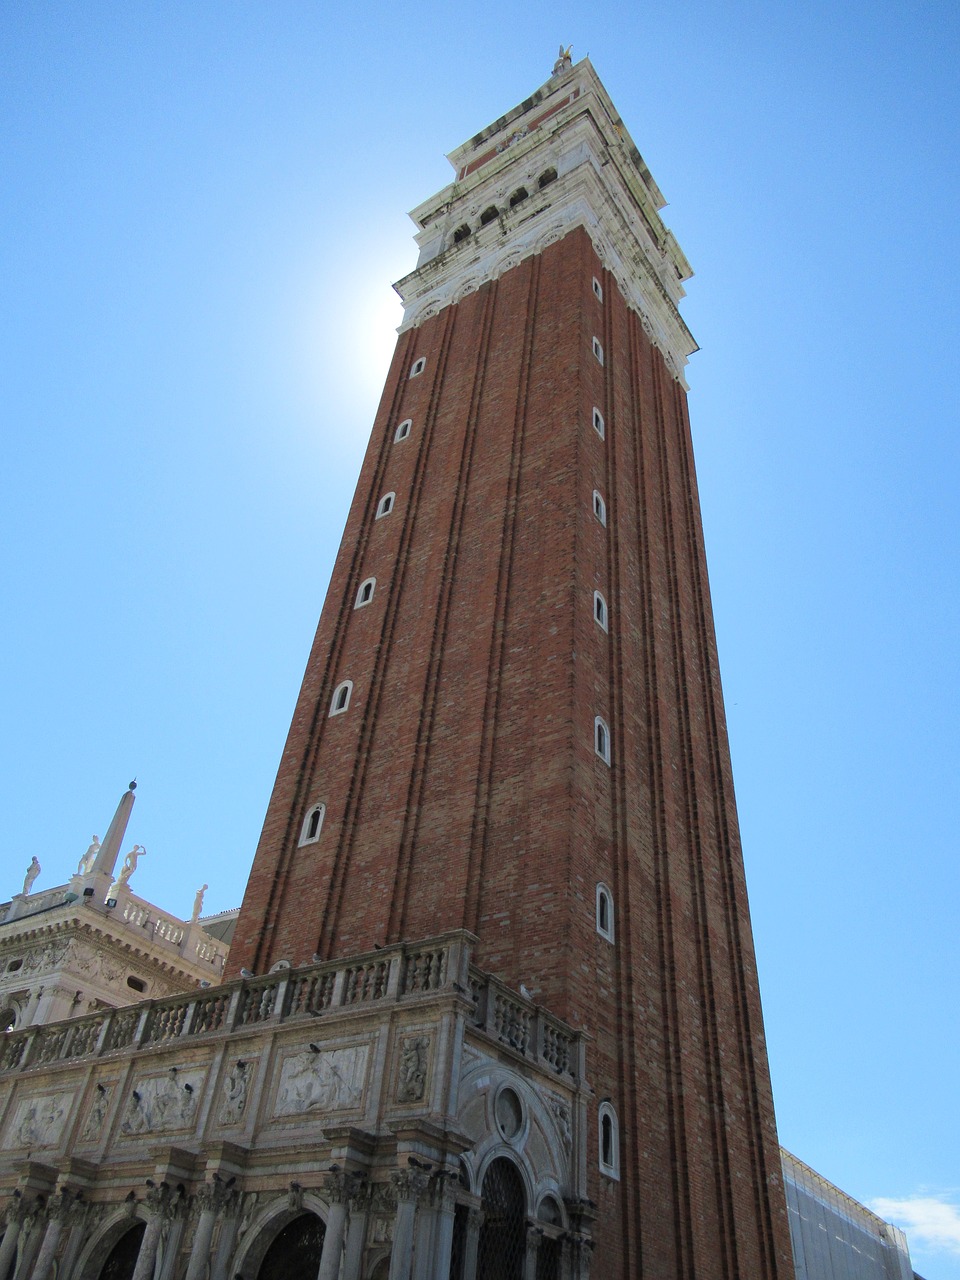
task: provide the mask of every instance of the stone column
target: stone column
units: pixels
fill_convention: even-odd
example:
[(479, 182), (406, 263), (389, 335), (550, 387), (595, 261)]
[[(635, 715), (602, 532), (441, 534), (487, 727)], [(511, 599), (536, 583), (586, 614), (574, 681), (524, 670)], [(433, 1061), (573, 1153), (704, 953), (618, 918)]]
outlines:
[(345, 1234), (348, 1199), (353, 1185), (352, 1176), (342, 1171), (327, 1173), (325, 1181), (325, 1192), (329, 1205), (318, 1275), (318, 1280), (336, 1280), (339, 1274)]
[(199, 1188), (195, 1201), (195, 1210), (198, 1214), (198, 1221), (192, 1243), (189, 1261), (184, 1280), (203, 1280), (207, 1265), (210, 1260), (211, 1245), (216, 1222), (227, 1198), (227, 1194), (222, 1185), (216, 1182), (206, 1182)]
[(171, 1190), (166, 1183), (149, 1188), (144, 1202), (148, 1213), (146, 1226), (133, 1274), (132, 1280), (152, 1280), (162, 1231), (169, 1217), (171, 1208)]
[(435, 1276), (445, 1279), (449, 1274), (453, 1238), (456, 1190), (450, 1179), (441, 1173), (431, 1180), (429, 1205), (422, 1207), (418, 1216), (414, 1257), (413, 1280), (433, 1280)]
[(344, 1250), (343, 1273), (343, 1280), (360, 1280), (370, 1203), (370, 1189), (364, 1181), (355, 1185), (349, 1203), (348, 1224)]
[(97, 1220), (100, 1207), (89, 1204), (82, 1199), (82, 1193), (77, 1192), (67, 1212), (67, 1224), (69, 1231), (64, 1249), (58, 1264), (58, 1277), (70, 1279), (75, 1260), (84, 1241), (89, 1235)]
[(528, 1223), (526, 1231), (526, 1247), (524, 1269), (524, 1280), (536, 1280), (538, 1255), (543, 1233), (542, 1229), (532, 1224)]
[(15, 1193), (8, 1206), (6, 1213), (6, 1227), (2, 1242), (0, 1242), (0, 1280), (6, 1280), (17, 1253), (17, 1248), (23, 1224), (27, 1214), (27, 1207), (19, 1193)]
[(427, 1184), (426, 1175), (414, 1170), (403, 1170), (390, 1175), (397, 1199), (393, 1244), (390, 1260), (389, 1280), (411, 1280), (411, 1276), (415, 1223), (418, 1201)]
[(468, 1211), (467, 1226), (464, 1255), (464, 1261), (463, 1280), (476, 1280), (479, 1239), (485, 1215), (482, 1208), (470, 1207)]
[[(234, 1274), (228, 1269), (238, 1244), (242, 1220), (241, 1215), (245, 1201), (245, 1196), (235, 1189), (229, 1192), (222, 1213), (221, 1228), (211, 1267), (211, 1280), (227, 1280), (228, 1275)], [(253, 1192), (251, 1206), (257, 1203), (257, 1195)]]
[(72, 1193), (66, 1189), (61, 1189), (59, 1193), (51, 1195), (47, 1203), (45, 1212), (46, 1224), (44, 1233), (31, 1275), (31, 1280), (46, 1280), (52, 1269), (58, 1248), (64, 1221), (72, 1199)]

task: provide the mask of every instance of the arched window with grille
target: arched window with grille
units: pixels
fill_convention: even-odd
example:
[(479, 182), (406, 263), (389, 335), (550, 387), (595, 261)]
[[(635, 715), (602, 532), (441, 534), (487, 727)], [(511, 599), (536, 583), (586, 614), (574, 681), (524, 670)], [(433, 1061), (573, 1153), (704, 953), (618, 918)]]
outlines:
[(376, 578), (372, 577), (363, 581), (358, 589), (354, 608), (360, 608), (370, 603), (373, 597), (376, 584)]
[(482, 1280), (523, 1280), (526, 1252), (526, 1195), (522, 1178), (516, 1166), (508, 1159), (501, 1157), (492, 1161), (483, 1178), (481, 1195), (484, 1218), (479, 1237), (476, 1276)]
[(602, 717), (596, 716), (595, 721), (595, 752), (608, 766), (611, 762), (610, 729)]
[(616, 1112), (609, 1101), (603, 1101), (600, 1106), (598, 1115), (599, 1133), (599, 1166), (601, 1173), (611, 1178), (619, 1180), (619, 1127)]
[(320, 838), (325, 812), (325, 806), (320, 803), (315, 805), (306, 813), (302, 827), (299, 843), (300, 847), (315, 842)]
[(347, 680), (338, 685), (333, 694), (331, 701), (330, 712), (330, 716), (341, 714), (347, 710), (352, 692), (352, 681)]
[(598, 933), (610, 942), (614, 942), (613, 896), (609, 888), (604, 883), (598, 883), (596, 891), (596, 928)]

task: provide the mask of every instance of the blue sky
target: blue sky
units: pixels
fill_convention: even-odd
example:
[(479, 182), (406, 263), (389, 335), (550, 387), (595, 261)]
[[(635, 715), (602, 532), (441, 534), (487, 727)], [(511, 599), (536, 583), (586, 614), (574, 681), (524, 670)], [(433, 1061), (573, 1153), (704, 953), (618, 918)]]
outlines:
[(449, 180), (445, 154), (545, 80), (561, 39), (592, 59), (670, 204), (663, 214), (695, 267), (683, 313), (701, 346), (688, 371), (700, 486), (781, 1141), (828, 1178), (908, 1225), (915, 1267), (930, 1280), (960, 1279), (960, 1037), (957, 1030), (958, 518), (958, 76), (960, 10), (945, 3), (690, 3), (672, 10), (533, 2), (519, 12), (496, 0), (469, 14), (427, 1), (409, 9), (303, 3), (19, 3), (0, 7), (0, 376), (2, 571), (2, 867), (12, 893), (34, 852), (44, 866), (37, 888), (65, 879), (135, 773), (141, 782), (129, 836), (147, 846), (134, 889), (186, 915), (198, 884), (209, 881), (208, 910), (238, 904), (400, 317), (390, 284), (414, 265), (409, 209)]

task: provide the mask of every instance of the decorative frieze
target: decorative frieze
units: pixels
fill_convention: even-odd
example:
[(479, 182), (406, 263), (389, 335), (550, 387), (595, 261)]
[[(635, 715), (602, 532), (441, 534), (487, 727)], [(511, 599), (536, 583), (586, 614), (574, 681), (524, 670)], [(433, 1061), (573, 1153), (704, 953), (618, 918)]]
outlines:
[(369, 1051), (367, 1043), (338, 1049), (323, 1049), (313, 1046), (286, 1058), (282, 1065), (274, 1115), (279, 1118), (318, 1110), (336, 1111), (357, 1109), (362, 1104)]

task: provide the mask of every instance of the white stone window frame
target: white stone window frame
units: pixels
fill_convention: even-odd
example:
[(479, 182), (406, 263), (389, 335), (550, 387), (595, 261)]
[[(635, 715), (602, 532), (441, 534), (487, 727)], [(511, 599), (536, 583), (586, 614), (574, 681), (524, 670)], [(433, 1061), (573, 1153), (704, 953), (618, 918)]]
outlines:
[(394, 437), (394, 443), (398, 443), (406, 439), (410, 434), (412, 427), (412, 419), (409, 418), (404, 420), (397, 426)]
[[(598, 1163), (601, 1174), (618, 1182), (620, 1178), (619, 1124), (617, 1114), (611, 1102), (605, 1100), (600, 1104), (598, 1112)], [(609, 1152), (605, 1152), (605, 1130), (609, 1135)]]
[[(595, 918), (596, 930), (598, 934), (612, 944), (615, 940), (614, 918), (613, 911), (613, 893), (605, 883), (599, 882), (596, 887), (596, 897)], [(605, 905), (606, 923), (603, 922), (604, 907)]]
[(607, 510), (605, 501), (600, 491), (594, 488), (593, 495), (593, 509), (595, 517), (603, 527), (607, 527)]
[[(304, 818), (298, 843), (298, 848), (318, 842), (322, 832), (326, 809), (325, 804), (319, 802), (311, 806)], [(310, 835), (310, 830), (314, 815), (319, 815), (315, 831)]]
[(604, 364), (604, 352), (603, 347), (598, 338), (594, 335), (592, 338), (592, 350), (595, 357), (602, 367)]
[(331, 699), (329, 715), (331, 717), (345, 713), (349, 707), (353, 689), (353, 683), (350, 679), (339, 683), (334, 691)]
[(598, 407), (594, 406), (592, 412), (592, 423), (595, 430), (601, 439), (605, 439), (605, 419)]
[(371, 603), (374, 595), (377, 581), (375, 577), (370, 577), (361, 582), (356, 595), (354, 609), (358, 609), (366, 606)]
[(420, 376), (424, 371), (426, 367), (426, 357), (421, 356), (416, 358), (412, 363), (408, 377), (411, 379)]
[(594, 747), (596, 755), (610, 768), (611, 762), (611, 738), (609, 726), (603, 717), (597, 715), (594, 722)]
[(382, 496), (378, 503), (375, 516), (376, 520), (382, 519), (393, 511), (396, 500), (396, 495), (395, 491), (390, 491)]
[(594, 619), (598, 626), (605, 632), (609, 632), (609, 609), (606, 599), (600, 591), (595, 590), (593, 594), (594, 604)]
[(593, 292), (599, 302), (603, 303), (603, 288), (600, 282), (595, 275), (592, 279), (592, 284)]

